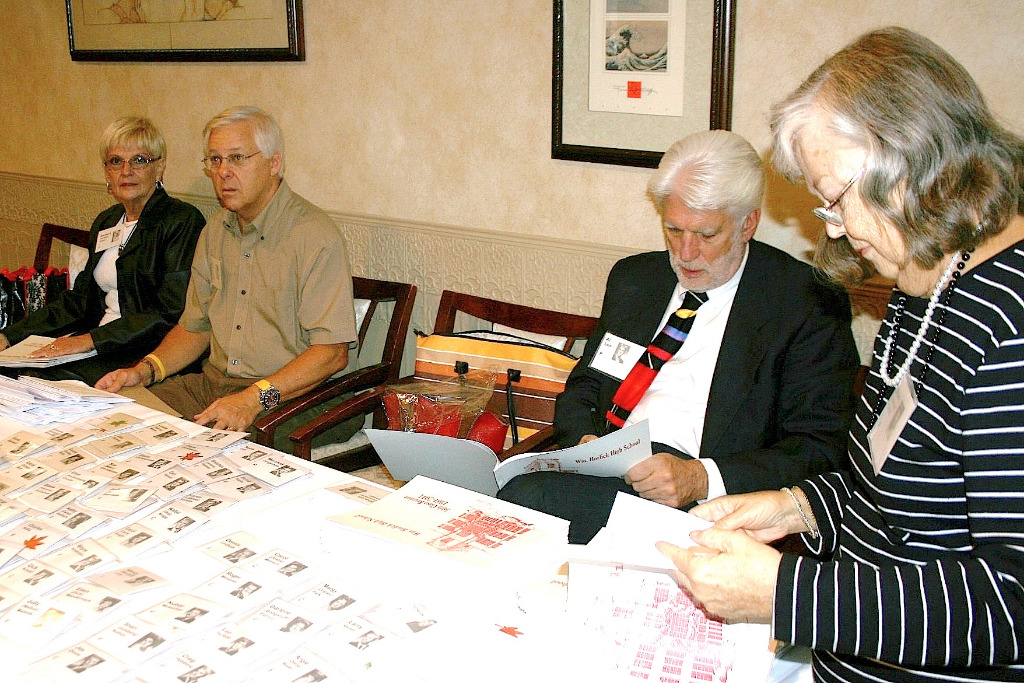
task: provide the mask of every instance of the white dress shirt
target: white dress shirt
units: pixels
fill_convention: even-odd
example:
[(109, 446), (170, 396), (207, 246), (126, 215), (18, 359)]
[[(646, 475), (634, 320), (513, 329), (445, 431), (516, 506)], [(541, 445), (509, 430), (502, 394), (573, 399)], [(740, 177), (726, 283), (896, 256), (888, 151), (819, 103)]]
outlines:
[[(699, 308), (692, 327), (682, 347), (659, 371), (652, 383), (626, 421), (626, 426), (648, 419), (652, 442), (664, 443), (698, 459), (709, 393), (725, 330), (740, 279), (746, 264), (749, 252), (748, 248), (738, 269), (731, 279), (719, 287), (708, 291), (708, 301)], [(708, 499), (727, 494), (720, 471), (712, 459), (702, 459), (701, 463), (708, 472)], [(678, 283), (657, 329), (660, 331), (672, 314), (679, 309), (687, 291)]]

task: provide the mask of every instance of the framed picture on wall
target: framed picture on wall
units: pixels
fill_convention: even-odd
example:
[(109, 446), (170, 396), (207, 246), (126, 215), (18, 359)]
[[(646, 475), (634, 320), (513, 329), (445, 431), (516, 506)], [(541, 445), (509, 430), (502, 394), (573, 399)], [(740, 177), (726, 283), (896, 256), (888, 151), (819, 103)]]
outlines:
[(732, 80), (734, 44), (735, 0), (554, 0), (552, 107), (552, 158), (559, 159), (655, 168), (665, 150), (678, 139), (698, 130), (731, 128)]
[(304, 47), (301, 0), (66, 0), (70, 52), (72, 61), (304, 61)]

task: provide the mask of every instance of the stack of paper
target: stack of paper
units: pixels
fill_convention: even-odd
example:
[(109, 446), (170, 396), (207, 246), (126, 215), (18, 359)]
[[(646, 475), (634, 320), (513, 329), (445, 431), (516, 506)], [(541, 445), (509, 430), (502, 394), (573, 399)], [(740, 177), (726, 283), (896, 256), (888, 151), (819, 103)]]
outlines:
[(96, 356), (96, 349), (87, 352), (48, 358), (32, 358), (31, 354), (53, 342), (55, 338), (35, 335), (31, 335), (22, 341), (7, 348), (0, 352), (0, 367), (46, 368)]
[(52, 381), (24, 376), (14, 379), (0, 376), (0, 416), (10, 417), (26, 425), (41, 426), (57, 423), (70, 423), (81, 419), (91, 414), (109, 409), (115, 404), (130, 403), (132, 399), (92, 388), (82, 382), (70, 380)]
[(653, 547), (659, 539), (681, 546), (693, 546), (689, 531), (709, 527), (709, 523), (682, 511), (619, 492), (606, 527), (569, 564), (567, 613), (572, 623), (583, 629), (588, 665), (613, 680), (657, 680), (666, 683), (689, 683), (693, 681), (766, 681), (772, 662), (770, 630), (767, 624), (727, 624), (703, 612), (674, 581), (674, 565)]

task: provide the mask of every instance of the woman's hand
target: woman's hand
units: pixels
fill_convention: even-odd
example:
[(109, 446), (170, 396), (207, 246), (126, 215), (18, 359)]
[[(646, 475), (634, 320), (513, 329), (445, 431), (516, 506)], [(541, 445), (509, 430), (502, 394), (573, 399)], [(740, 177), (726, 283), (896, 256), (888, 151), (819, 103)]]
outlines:
[(741, 530), (754, 539), (763, 543), (774, 541), (793, 533), (799, 533), (809, 531), (788, 494), (783, 491), (762, 491), (748, 494), (730, 495), (714, 499), (691, 509), (690, 513), (705, 520), (714, 522), (716, 528), (726, 530)]
[(0, 334), (0, 351), (4, 350), (10, 347), (10, 343), (5, 335)]
[(49, 344), (36, 350), (29, 355), (30, 358), (54, 358), (73, 354), (89, 352), (95, 348), (91, 335), (87, 334), (80, 335), (60, 337)]
[(709, 613), (731, 622), (769, 623), (772, 617), (774, 589), (782, 554), (769, 546), (754, 540), (745, 533), (713, 527), (702, 531), (694, 531), (690, 537), (700, 545), (688, 548), (681, 548), (666, 542), (659, 542), (656, 547), (677, 566), (676, 578), (679, 584), (693, 599)]

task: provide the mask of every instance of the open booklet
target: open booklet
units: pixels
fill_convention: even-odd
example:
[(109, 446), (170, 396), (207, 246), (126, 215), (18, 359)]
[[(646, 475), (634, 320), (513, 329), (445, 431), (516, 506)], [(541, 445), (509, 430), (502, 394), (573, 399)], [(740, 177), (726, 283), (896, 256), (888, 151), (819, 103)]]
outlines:
[(536, 471), (572, 472), (594, 476), (623, 477), (630, 467), (652, 456), (648, 423), (643, 421), (604, 436), (591, 442), (560, 450), (521, 454), (500, 462), (489, 448), (475, 441), (432, 434), (370, 429), (365, 430), (377, 453), (394, 478), (401, 481), (409, 481), (419, 474), (491, 496), (515, 476)]
[(31, 353), (53, 342), (55, 338), (36, 335), (32, 335), (0, 352), (0, 367), (39, 367), (44, 368), (92, 357), (98, 355), (95, 349), (87, 352), (67, 355), (52, 358), (30, 358)]

